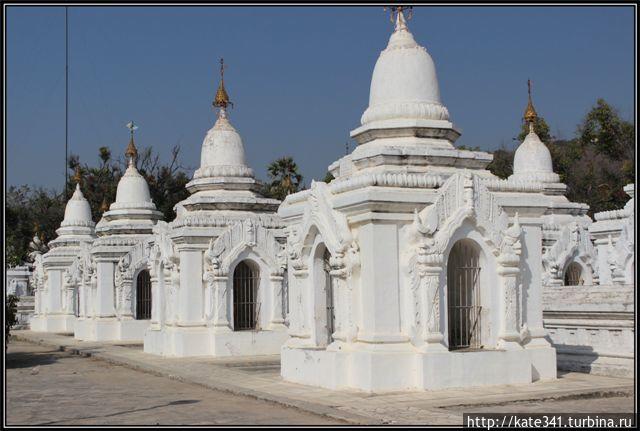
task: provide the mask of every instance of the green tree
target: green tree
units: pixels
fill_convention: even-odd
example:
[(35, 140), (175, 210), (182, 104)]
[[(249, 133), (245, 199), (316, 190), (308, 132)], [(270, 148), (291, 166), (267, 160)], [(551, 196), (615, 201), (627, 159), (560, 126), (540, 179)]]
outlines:
[(59, 228), (64, 214), (65, 203), (63, 195), (43, 188), (32, 189), (28, 186), (24, 185), (19, 187), (11, 186), (6, 194), (5, 218), (5, 253), (7, 265), (12, 266), (18, 265), (26, 261), (29, 251), (29, 243), (36, 233), (45, 244), (56, 237), (55, 231)]
[(598, 153), (604, 154), (616, 160), (627, 159), (633, 159), (635, 151), (635, 135), (633, 125), (630, 123), (621, 119), (617, 110), (610, 105), (603, 99), (598, 99), (594, 107), (588, 112), (578, 128), (578, 139), (583, 147), (588, 147), (593, 146)]
[(300, 188), (302, 184), (303, 176), (298, 172), (298, 168), (292, 157), (282, 157), (269, 164), (267, 169), (268, 175), (271, 181), (265, 188), (265, 195), (276, 199), (283, 200), (288, 195), (297, 192)]
[[(554, 138), (551, 136), (549, 127), (543, 117), (538, 116), (534, 122), (534, 132), (539, 136), (540, 140), (546, 144), (551, 142)], [(518, 142), (522, 142), (525, 138), (529, 131), (529, 125), (523, 122), (520, 133), (517, 138)]]
[[(77, 155), (69, 157), (68, 168), (71, 174), (67, 185), (68, 195), (41, 188), (33, 189), (28, 186), (10, 187), (6, 195), (6, 226), (5, 252), (7, 264), (11, 266), (17, 265), (28, 259), (29, 244), (35, 232), (45, 244), (56, 238), (56, 231), (63, 219), (66, 203), (76, 186), (74, 177), (77, 168), (81, 179), (81, 189), (91, 208), (93, 220), (97, 222), (101, 217), (103, 212), (101, 208), (103, 203), (110, 204), (115, 200), (118, 183), (126, 167), (126, 162), (122, 159), (113, 159), (111, 151), (108, 147), (101, 147), (97, 165), (82, 164)], [(149, 148), (142, 149), (137, 165), (140, 172), (148, 182), (151, 196), (158, 209), (164, 214), (165, 220), (171, 220), (175, 218), (174, 206), (189, 195), (185, 187), (189, 179), (179, 161), (180, 147), (174, 147), (171, 153), (171, 160), (167, 163), (162, 163), (157, 155)]]
[[(595, 104), (587, 113), (577, 128), (575, 137), (567, 140), (557, 140), (550, 136), (548, 126), (542, 117), (538, 117), (534, 129), (551, 153), (554, 171), (559, 174), (561, 182), (567, 184), (567, 197), (570, 201), (587, 203), (590, 208), (589, 212), (591, 216), (597, 212), (621, 208), (629, 198), (623, 190), (623, 186), (635, 180), (635, 135), (633, 124), (621, 119), (616, 109), (602, 99), (598, 99)], [(488, 169), (504, 179), (508, 170), (509, 162), (513, 162), (513, 155), (500, 149), (494, 153), (494, 160)], [(518, 138), (522, 141), (528, 132), (528, 126), (524, 124)]]
[(491, 163), (486, 168), (495, 175), (503, 179), (507, 179), (513, 172), (513, 162), (515, 151), (507, 149), (505, 145), (502, 145), (501, 147), (493, 152), (493, 159)]
[(14, 295), (7, 295), (5, 303), (5, 351), (7, 348), (10, 336), (10, 329), (17, 323), (17, 311), (18, 297)]

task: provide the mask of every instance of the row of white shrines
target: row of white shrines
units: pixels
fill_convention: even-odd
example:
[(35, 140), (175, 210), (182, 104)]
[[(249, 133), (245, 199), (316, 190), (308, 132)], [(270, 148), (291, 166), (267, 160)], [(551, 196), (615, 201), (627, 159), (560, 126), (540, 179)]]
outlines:
[[(220, 108), (219, 117), (202, 144), (201, 164), (186, 187), (191, 195), (176, 206), (177, 218), (167, 224), (151, 200), (147, 184), (137, 170), (133, 137), (128, 152), (130, 163), (117, 188), (117, 197), (96, 225), (79, 185), (68, 203), (57, 238), (50, 243), (50, 251), (36, 256), (34, 278), (36, 309), (30, 325), (33, 331), (73, 332), (77, 339), (94, 341), (141, 340), (147, 353), (172, 357), (281, 354), (281, 374), (285, 380), (335, 389), (353, 388), (368, 391), (413, 390), (531, 382), (556, 378), (556, 354), (543, 327), (542, 285), (634, 283), (633, 199), (621, 210), (596, 214), (594, 223), (586, 214), (588, 207), (565, 198), (566, 187), (553, 170), (549, 151), (533, 131), (535, 113), (530, 98), (525, 116), (531, 131), (516, 152), (513, 175), (504, 181), (485, 169), (493, 157), (485, 152), (460, 150), (451, 145), (460, 136), (440, 98), (434, 63), (425, 48), (416, 43), (399, 10), (394, 31), (376, 63), (371, 84), (369, 106), (351, 136), (359, 145), (328, 168), (335, 178), (331, 183), (313, 182), (309, 189), (290, 195), (282, 202), (260, 196), (252, 169), (246, 165), (242, 140), (227, 118), (228, 97), (221, 81), (214, 105)], [(624, 189), (633, 197), (633, 184)]]

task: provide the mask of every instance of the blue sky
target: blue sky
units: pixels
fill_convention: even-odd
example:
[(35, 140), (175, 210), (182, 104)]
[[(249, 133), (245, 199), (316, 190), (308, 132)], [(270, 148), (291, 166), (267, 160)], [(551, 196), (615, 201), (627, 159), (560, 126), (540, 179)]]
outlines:
[[(307, 184), (312, 178), (323, 179), (328, 165), (344, 153), (350, 130), (356, 128), (367, 104), (372, 69), (393, 28), (382, 7), (70, 7), (70, 152), (78, 154), (83, 162), (97, 163), (98, 147), (109, 146), (115, 155), (123, 153), (129, 138), (125, 125), (131, 118), (139, 124), (137, 145), (154, 147), (166, 159), (172, 146), (181, 144), (183, 166), (194, 169), (198, 166), (202, 139), (216, 119), (211, 105), (218, 81), (219, 57), (226, 58), (225, 85), (235, 106), (230, 112), (231, 120), (243, 138), (248, 161), (260, 179), (266, 178), (266, 164), (278, 157), (289, 154), (297, 161)], [(503, 144), (513, 146), (526, 102), (526, 79), (531, 78), (534, 84), (534, 102), (539, 114), (545, 117), (556, 137), (568, 137), (599, 96), (616, 106), (625, 120), (634, 118), (634, 12), (632, 7), (587, 7), (416, 7), (409, 26), (417, 41), (428, 49), (436, 64), (442, 98), (463, 135), (456, 143), (491, 150)], [(64, 178), (64, 9), (60, 7), (8, 7), (6, 16), (7, 76), (7, 185), (31, 184), (61, 189)]]

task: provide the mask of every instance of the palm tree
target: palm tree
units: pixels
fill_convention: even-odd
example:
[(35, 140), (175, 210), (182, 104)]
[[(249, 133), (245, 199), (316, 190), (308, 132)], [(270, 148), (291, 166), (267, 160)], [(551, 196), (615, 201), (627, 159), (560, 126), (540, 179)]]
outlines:
[(272, 180), (267, 192), (269, 196), (277, 199), (282, 200), (288, 195), (297, 192), (301, 185), (303, 177), (298, 171), (298, 168), (292, 157), (282, 157), (272, 162), (267, 169), (269, 177)]

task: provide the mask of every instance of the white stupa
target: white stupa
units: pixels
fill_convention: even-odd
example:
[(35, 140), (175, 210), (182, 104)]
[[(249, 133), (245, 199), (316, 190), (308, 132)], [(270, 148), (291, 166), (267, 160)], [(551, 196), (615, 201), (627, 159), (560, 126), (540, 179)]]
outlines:
[(434, 62), (426, 48), (418, 44), (408, 28), (403, 13), (398, 13), (395, 19), (395, 27), (386, 47), (379, 55), (372, 74), (369, 99), (369, 105), (361, 117), (361, 126), (351, 131), (350, 135), (359, 145), (353, 152), (330, 165), (329, 170), (336, 178), (354, 170), (389, 171), (381, 166), (386, 164), (395, 166), (397, 170), (409, 170), (415, 172), (453, 172), (451, 167), (464, 167), (472, 169), (482, 169), (491, 162), (492, 156), (486, 152), (457, 150), (453, 144), (461, 134), (451, 121), (449, 111), (442, 101)]
[(106, 209), (106, 202), (102, 202), (104, 213), (96, 228), (98, 238), (92, 245), (89, 260), (96, 263), (95, 285), (84, 282), (79, 282), (80, 300), (80, 311), (75, 333), (76, 339), (92, 341), (142, 340), (144, 332), (150, 323), (148, 313), (138, 304), (151, 294), (138, 285), (144, 282), (144, 275), (140, 277), (141, 272), (148, 271), (148, 263), (145, 258), (154, 225), (163, 217), (152, 201), (147, 182), (137, 169), (136, 164), (138, 155), (133, 136), (137, 127), (131, 121), (127, 126), (131, 132), (130, 141), (125, 153), (128, 158), (128, 167), (118, 183), (115, 201)]
[(552, 159), (549, 150), (534, 131), (534, 126), (537, 115), (531, 99), (531, 85), (529, 80), (528, 86), (529, 88), (529, 95), (528, 104), (523, 117), (529, 126), (529, 131), (521, 145), (517, 148), (514, 158), (512, 179), (524, 181), (537, 181), (545, 183), (559, 183), (559, 175), (553, 172)]
[(98, 236), (121, 234), (128, 234), (147, 235), (152, 233), (153, 225), (162, 218), (162, 213), (158, 211), (151, 197), (148, 184), (144, 177), (138, 171), (136, 166), (138, 154), (133, 135), (137, 126), (130, 122), (131, 132), (130, 141), (125, 153), (128, 158), (128, 167), (118, 183), (115, 202), (110, 205), (108, 211), (104, 212), (102, 218), (96, 228)]
[(58, 236), (48, 244), (50, 250), (43, 255), (36, 255), (34, 273), (42, 275), (35, 277), (35, 312), (30, 324), (31, 330), (47, 332), (73, 332), (76, 321), (76, 311), (77, 291), (67, 284), (64, 276), (66, 271), (73, 263), (82, 246), (93, 242), (95, 238), (94, 230), (95, 224), (92, 219), (91, 209), (80, 188), (81, 176), (78, 168), (76, 172), (76, 189), (66, 205), (64, 218), (56, 232)]
[[(542, 263), (532, 250), (540, 247), (540, 222), (536, 217), (547, 209), (537, 185), (501, 180), (486, 169), (493, 156), (485, 152), (456, 149), (453, 144), (459, 135), (441, 98), (434, 63), (424, 47), (418, 45), (406, 25), (403, 6), (395, 6), (395, 29), (376, 63), (372, 76), (369, 104), (361, 119), (362, 125), (350, 133), (359, 146), (328, 167), (335, 178), (329, 184), (313, 181), (310, 188), (287, 197), (277, 211), (286, 225), (290, 307), (289, 338), (281, 351), (281, 375), (285, 380), (333, 389), (354, 389), (375, 392), (522, 383), (556, 378), (555, 352), (546, 341), (542, 318), (540, 282), (534, 278)], [(474, 298), (475, 316), (455, 314), (463, 298)], [(517, 309), (517, 299), (527, 297), (526, 312)], [(524, 325), (532, 336), (525, 340), (520, 335)], [(464, 275), (472, 266), (475, 276)]]
[[(246, 164), (244, 144), (241, 137), (229, 120), (228, 107), (232, 105), (224, 85), (224, 64), (221, 59), (221, 79), (212, 105), (220, 110), (215, 125), (206, 133), (201, 150), (201, 164), (186, 187), (191, 196), (176, 205), (177, 218), (169, 224), (159, 224), (155, 230), (155, 267), (164, 269), (158, 273), (156, 318), (145, 334), (144, 347), (145, 352), (169, 356), (219, 356), (276, 354), (287, 337), (282, 304), (285, 287), (283, 273), (285, 266), (282, 223), (276, 213), (280, 201), (262, 196), (252, 169)], [(239, 305), (240, 300), (252, 302), (247, 305)]]

